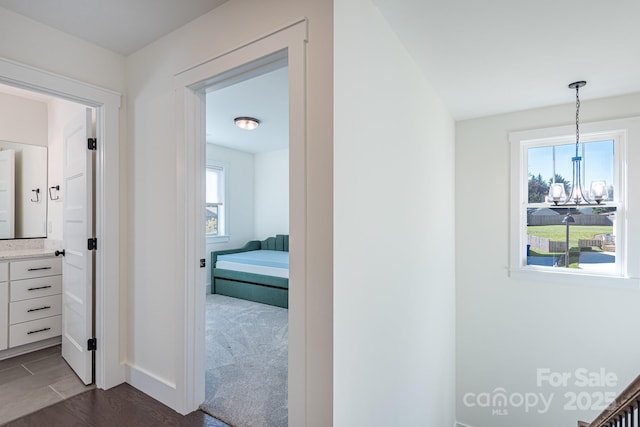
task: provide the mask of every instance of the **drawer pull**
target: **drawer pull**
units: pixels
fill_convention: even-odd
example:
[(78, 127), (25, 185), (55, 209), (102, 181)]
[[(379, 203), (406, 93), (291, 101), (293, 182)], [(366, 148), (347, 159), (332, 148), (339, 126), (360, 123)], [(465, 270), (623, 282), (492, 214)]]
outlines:
[(46, 289), (53, 287), (50, 285), (45, 285), (47, 286), (35, 287), (29, 288), (26, 290), (30, 291)]
[(50, 327), (47, 327), (42, 329), (31, 331), (30, 331), (26, 334), (28, 335), (47, 331), (51, 329)]
[(52, 307), (50, 306), (43, 306), (45, 307), (36, 308), (27, 310), (28, 313), (43, 310), (49, 309)]
[(49, 266), (47, 267), (31, 268), (30, 268), (26, 271), (36, 271), (45, 270), (49, 270), (53, 267)]

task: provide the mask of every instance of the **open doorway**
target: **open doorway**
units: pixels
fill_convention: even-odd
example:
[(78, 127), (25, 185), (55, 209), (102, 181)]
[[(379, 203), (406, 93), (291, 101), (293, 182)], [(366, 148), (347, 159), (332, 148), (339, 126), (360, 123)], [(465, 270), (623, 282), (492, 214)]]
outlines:
[(214, 86), (206, 90), (206, 133), (205, 206), (206, 252), (211, 274), (207, 274), (205, 369), (205, 400), (201, 408), (215, 417), (232, 425), (286, 426), (288, 422), (287, 395), (288, 357), (289, 199), (289, 121), (288, 68), (285, 59), (271, 65), (260, 74), (221, 88)]
[(205, 120), (205, 89), (213, 86), (224, 87), (263, 73), (273, 64), (285, 61), (288, 67), (289, 113), (289, 239), (290, 251), (288, 305), (288, 424), (303, 425), (306, 415), (307, 383), (306, 374), (307, 352), (305, 335), (307, 326), (306, 297), (307, 210), (306, 197), (306, 111), (305, 104), (306, 80), (305, 51), (307, 31), (307, 21), (302, 19), (274, 32), (188, 69), (176, 75), (176, 104), (178, 111), (176, 149), (178, 172), (178, 194), (182, 195), (177, 212), (178, 234), (184, 237), (176, 242), (176, 256), (180, 281), (183, 285), (178, 293), (177, 306), (182, 308), (178, 327), (184, 331), (179, 343), (183, 351), (176, 360), (178, 371), (184, 373), (176, 385), (180, 413), (188, 413), (199, 407), (205, 399), (205, 316), (206, 276), (210, 271), (210, 262), (206, 259), (205, 240), (204, 182), (206, 137)]
[[(27, 90), (46, 96), (54, 97), (80, 104), (95, 110), (96, 122), (95, 132), (97, 137), (94, 199), (95, 203), (95, 235), (99, 247), (95, 254), (95, 269), (93, 273), (95, 277), (95, 335), (97, 346), (96, 350), (90, 350), (89, 340), (80, 344), (88, 351), (95, 351), (95, 386), (102, 389), (110, 388), (124, 381), (125, 371), (121, 362), (120, 345), (119, 287), (105, 284), (119, 283), (120, 274), (119, 239), (119, 206), (119, 120), (121, 98), (119, 94), (66, 77), (11, 61), (0, 59), (0, 83)], [(49, 197), (49, 188), (44, 188), (39, 195)], [(55, 198), (57, 189), (53, 189), (50, 196)]]
[[(4, 408), (0, 413), (1, 424), (88, 390), (94, 387), (93, 352), (84, 347), (86, 334), (93, 338), (93, 254), (83, 246), (75, 249), (72, 242), (85, 225), (93, 237), (94, 206), (92, 202), (94, 151), (88, 149), (87, 139), (95, 134), (95, 109), (53, 96), (0, 84), (0, 109), (3, 113), (0, 128), (0, 154), (10, 154), (11, 162), (0, 165), (0, 171), (4, 177), (1, 190), (6, 197), (2, 207), (4, 230), (11, 230), (0, 239), (0, 298), (5, 320), (0, 328), (0, 385)], [(84, 278), (69, 270), (78, 265), (90, 269)], [(86, 310), (86, 314), (77, 312), (78, 303)]]

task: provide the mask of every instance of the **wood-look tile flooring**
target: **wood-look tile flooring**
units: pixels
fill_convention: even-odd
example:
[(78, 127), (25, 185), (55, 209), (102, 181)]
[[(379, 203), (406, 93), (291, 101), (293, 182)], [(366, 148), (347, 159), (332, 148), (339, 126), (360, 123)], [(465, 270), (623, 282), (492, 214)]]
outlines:
[(95, 389), (88, 391), (9, 423), (6, 427), (78, 427), (82, 426), (99, 427), (147, 427), (173, 426), (196, 427), (232, 427), (200, 411), (193, 412), (187, 416), (183, 416), (127, 384), (123, 384), (106, 391)]
[(61, 350), (60, 345), (0, 361), (0, 425), (88, 390), (95, 388), (92, 386), (85, 386), (61, 357)]

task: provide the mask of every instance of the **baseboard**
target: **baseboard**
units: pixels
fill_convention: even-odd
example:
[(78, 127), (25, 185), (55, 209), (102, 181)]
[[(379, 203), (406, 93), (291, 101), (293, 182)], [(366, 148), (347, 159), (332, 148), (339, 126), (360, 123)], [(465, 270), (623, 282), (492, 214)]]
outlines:
[(176, 398), (177, 394), (176, 385), (169, 382), (139, 367), (126, 363), (126, 377), (129, 384), (153, 398), (170, 407), (175, 410), (176, 406)]
[(0, 360), (15, 357), (24, 354), (40, 350), (61, 344), (61, 336), (55, 337), (33, 343), (27, 344), (17, 347), (11, 348), (4, 350), (0, 351)]

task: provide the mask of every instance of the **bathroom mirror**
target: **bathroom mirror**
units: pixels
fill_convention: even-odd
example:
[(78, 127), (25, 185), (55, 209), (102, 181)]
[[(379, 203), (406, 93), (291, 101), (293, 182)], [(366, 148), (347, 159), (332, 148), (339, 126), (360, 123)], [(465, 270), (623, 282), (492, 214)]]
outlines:
[(47, 200), (48, 196), (47, 179), (47, 147), (24, 144), (6, 141), (0, 141), (0, 239), (45, 238), (47, 229)]

